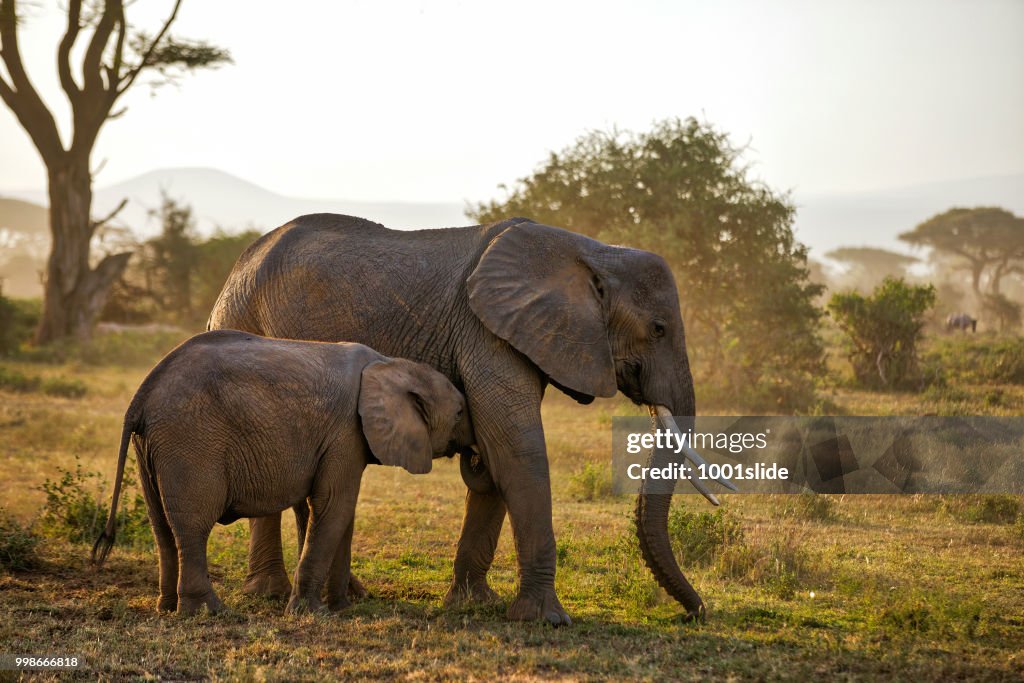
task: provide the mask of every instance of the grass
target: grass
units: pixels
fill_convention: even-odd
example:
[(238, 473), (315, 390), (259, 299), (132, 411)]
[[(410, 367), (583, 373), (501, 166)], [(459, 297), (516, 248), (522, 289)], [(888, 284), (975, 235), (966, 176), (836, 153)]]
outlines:
[[(440, 604), (448, 585), (466, 495), (455, 460), (439, 462), (430, 476), (415, 477), (395, 468), (369, 468), (364, 479), (354, 538), (354, 570), (373, 594), (338, 616), (283, 616), (283, 603), (242, 595), (248, 533), (245, 521), (216, 529), (209, 547), (211, 576), (230, 613), (192, 618), (156, 616), (157, 570), (154, 550), (133, 544), (115, 548), (102, 571), (88, 567), (88, 546), (30, 524), (51, 501), (44, 482), (70, 507), (80, 499), (76, 486), (105, 503), (110, 490), (95, 494), (91, 471), (112, 479), (123, 409), (148, 368), (46, 360), (6, 363), (25, 376), (62, 375), (84, 384), (89, 400), (0, 388), (0, 496), (10, 513), (0, 516), (0, 556), (9, 542), (28, 562), (0, 572), (0, 653), (80, 654), (88, 664), (82, 679), (324, 680), (335, 679), (777, 680), (792, 679), (1012, 680), (1024, 677), (1024, 567), (1024, 523), (1019, 498), (1003, 496), (797, 496), (724, 495), (722, 509), (713, 511), (697, 496), (678, 496), (670, 512), (675, 548), (710, 610), (705, 624), (681, 624), (679, 606), (659, 589), (643, 563), (632, 530), (633, 498), (612, 496), (604, 487), (610, 415), (641, 414), (624, 400), (601, 401), (586, 409), (552, 391), (543, 408), (551, 465), (559, 597), (575, 623), (564, 629), (505, 621), (503, 605), (446, 609)], [(846, 412), (915, 414), (945, 398), (838, 389), (833, 398)], [(489, 579), (506, 604), (516, 592), (516, 566), (511, 530), (506, 523)], [(976, 400), (992, 387), (965, 385), (962, 410), (991, 413), (1012, 410)], [(285, 519), (285, 560), (293, 568), (296, 554), (292, 525)], [(998, 386), (1013, 400), (1020, 400), (1019, 386)]]
[(0, 389), (16, 392), (40, 392), (49, 396), (58, 396), (70, 398), (80, 398), (88, 392), (84, 382), (73, 378), (69, 379), (62, 376), (54, 376), (42, 377), (35, 375), (27, 375), (17, 370), (13, 370), (0, 366)]

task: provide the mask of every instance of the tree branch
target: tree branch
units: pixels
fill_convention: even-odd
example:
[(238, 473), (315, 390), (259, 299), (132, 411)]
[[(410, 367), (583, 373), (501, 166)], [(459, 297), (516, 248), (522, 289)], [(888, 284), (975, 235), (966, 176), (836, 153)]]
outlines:
[(29, 135), (42, 157), (49, 163), (63, 153), (59, 133), (52, 115), (30, 81), (24, 68), (18, 44), (16, 4), (15, 0), (0, 0), (0, 54), (10, 76), (11, 84), (5, 84), (0, 90), (0, 95), (16, 116)]
[(123, 8), (121, 0), (106, 0), (102, 13), (86, 52), (82, 66), (84, 90), (90, 98), (96, 98), (106, 93), (101, 70), (101, 60), (116, 22), (116, 11), (119, 6), (123, 13)]
[(61, 85), (73, 105), (81, 92), (73, 77), (70, 64), (70, 54), (81, 28), (80, 18), (81, 16), (82, 0), (70, 0), (68, 11), (68, 21), (66, 31), (59, 45), (57, 65)]
[(117, 29), (117, 35), (115, 43), (115, 48), (111, 66), (107, 67), (109, 89), (111, 97), (111, 106), (113, 105), (113, 101), (117, 96), (117, 92), (121, 79), (121, 70), (123, 63), (123, 56), (127, 31), (127, 23), (124, 14), (124, 8), (122, 4), (119, 9), (116, 19)]
[(104, 226), (114, 219), (124, 208), (128, 202), (128, 198), (123, 198), (114, 210), (110, 212), (107, 216), (101, 219), (92, 221), (90, 227), (91, 232), (93, 233), (98, 229)]
[(147, 65), (155, 50), (166, 34), (172, 24), (175, 20), (181, 4), (182, 0), (176, 0), (171, 13), (136, 65), (130, 69), (123, 80), (123, 85), (116, 92), (116, 97), (124, 93), (134, 82), (137, 78), (139, 74)]

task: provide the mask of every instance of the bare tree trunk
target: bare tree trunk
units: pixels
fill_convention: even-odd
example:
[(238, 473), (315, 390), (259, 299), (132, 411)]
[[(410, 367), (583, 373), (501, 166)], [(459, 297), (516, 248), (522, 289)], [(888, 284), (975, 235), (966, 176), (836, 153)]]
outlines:
[(89, 256), (94, 227), (91, 217), (92, 191), (88, 157), (67, 154), (61, 163), (48, 160), (50, 217), (52, 245), (46, 273), (44, 307), (35, 342), (42, 344), (66, 337), (82, 340), (87, 339), (114, 283), (126, 266), (131, 253), (105, 256), (95, 268), (90, 267)]
[(980, 302), (982, 298), (982, 294), (980, 284), (980, 282), (984, 267), (984, 263), (972, 262), (971, 267), (972, 288), (978, 301)]

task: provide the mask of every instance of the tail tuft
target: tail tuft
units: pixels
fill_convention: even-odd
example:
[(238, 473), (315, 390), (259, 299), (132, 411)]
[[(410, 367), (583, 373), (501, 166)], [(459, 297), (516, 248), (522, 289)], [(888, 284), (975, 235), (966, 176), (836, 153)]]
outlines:
[(115, 534), (105, 529), (100, 535), (93, 546), (91, 554), (91, 564), (96, 567), (102, 566), (110, 552), (115, 542)]

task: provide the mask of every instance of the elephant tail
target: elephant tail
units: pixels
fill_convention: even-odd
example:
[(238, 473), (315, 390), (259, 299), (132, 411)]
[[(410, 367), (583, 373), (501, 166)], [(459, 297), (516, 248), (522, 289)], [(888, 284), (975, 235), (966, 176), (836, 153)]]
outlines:
[(116, 532), (116, 519), (117, 509), (123, 478), (128, 448), (132, 433), (135, 429), (135, 420), (130, 418), (133, 412), (129, 409), (129, 415), (125, 418), (119, 450), (117, 469), (110, 511), (105, 528), (96, 541), (91, 551), (91, 563), (97, 567), (103, 564), (114, 544)]

